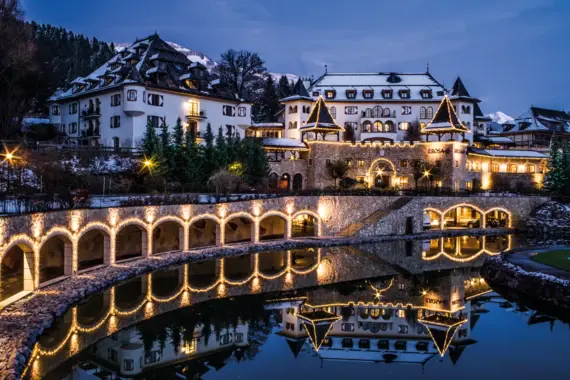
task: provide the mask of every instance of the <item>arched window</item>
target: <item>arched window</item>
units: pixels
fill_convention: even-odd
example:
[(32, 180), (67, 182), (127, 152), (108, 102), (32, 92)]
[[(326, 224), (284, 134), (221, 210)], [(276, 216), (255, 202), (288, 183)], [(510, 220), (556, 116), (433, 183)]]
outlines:
[(306, 107), (306, 113), (309, 114), (310, 114), (311, 108), (310, 104), (309, 106), (308, 104)]
[(389, 108), (384, 108), (383, 111), (382, 116), (385, 117), (390, 117), (391, 112)]
[(423, 122), (421, 123), (420, 124), (420, 131), (424, 129), (426, 125), (427, 124)]
[(269, 181), (268, 181), (270, 190), (271, 189), (277, 189), (278, 181), (278, 174), (274, 172), (269, 175)]
[(395, 132), (394, 124), (391, 120), (387, 121), (386, 122), (384, 125), (384, 132)]
[(297, 129), (298, 125), (297, 121), (293, 122), (293, 129)]
[(336, 107), (332, 106), (329, 109), (331, 115), (335, 120), (336, 118)]
[(299, 173), (298, 173), (294, 175), (293, 180), (293, 191), (298, 191), (302, 189), (302, 175)]
[(369, 108), (364, 111), (364, 117), (371, 118), (373, 113), (373, 110)]
[(293, 129), (293, 123), (291, 120), (289, 123), (289, 129)]
[(432, 107), (428, 107), (426, 110), (426, 118), (431, 119), (433, 118), (433, 109)]
[(420, 109), (420, 119), (426, 119), (426, 108), (422, 106)]
[(363, 131), (366, 132), (371, 132), (372, 124), (370, 121), (365, 121), (362, 125)]
[(120, 147), (120, 142), (119, 137), (114, 137), (112, 138), (113, 142), (113, 148), (115, 149), (119, 149)]
[(382, 117), (383, 108), (382, 107), (378, 105), (379, 106), (375, 106), (372, 111), (372, 117)]
[(383, 125), (381, 121), (376, 121), (373, 126), (372, 131), (373, 132), (382, 132)]
[(289, 106), (289, 113), (293, 113), (293, 106)]
[(535, 173), (536, 171), (536, 165), (531, 164), (527, 164), (526, 167), (526, 173)]

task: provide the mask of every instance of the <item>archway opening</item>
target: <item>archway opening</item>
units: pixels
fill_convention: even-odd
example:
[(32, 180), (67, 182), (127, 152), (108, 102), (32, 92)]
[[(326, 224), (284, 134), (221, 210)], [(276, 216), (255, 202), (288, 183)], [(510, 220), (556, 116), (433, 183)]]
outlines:
[(188, 271), (188, 282), (191, 286), (196, 287), (206, 287), (211, 285), (215, 283), (219, 277), (219, 260), (212, 260), (208, 261), (189, 264)]
[(451, 229), (474, 228), (482, 228), (482, 216), (480, 212), (469, 206), (460, 206), (452, 209), (447, 212), (444, 216), (444, 229)]
[(307, 249), (299, 249), (291, 251), (291, 268), (298, 270), (306, 270), (313, 267), (317, 264), (318, 258), (318, 253), (316, 249), (309, 248)]
[(441, 216), (437, 212), (430, 210), (428, 210), (423, 212), (423, 229), (426, 230), (440, 230), (441, 226)]
[(5, 300), (22, 292), (32, 291), (34, 288), (34, 281), (33, 277), (34, 271), (34, 256), (32, 248), (25, 244), (20, 244), (11, 248), (7, 251), (2, 259), (0, 270), (0, 302)]
[(77, 266), (79, 271), (83, 270), (104, 264), (104, 260), (106, 247), (109, 243), (107, 234), (101, 230), (93, 229), (82, 235), (78, 243), (78, 247), (77, 258), (78, 262)]
[(278, 188), (281, 190), (285, 190), (287, 191), (291, 189), (291, 179), (289, 174), (288, 173), (284, 173), (280, 178), (278, 184)]
[(459, 248), (459, 256), (463, 256), (467, 257), (479, 253), (483, 248), (483, 238), (476, 236), (464, 236), (460, 237), (457, 237)]
[(510, 238), (509, 236), (487, 236), (485, 239), (485, 249), (491, 253), (497, 254), (510, 248), (509, 242)]
[(309, 214), (300, 214), (292, 220), (292, 227), (291, 236), (295, 238), (296, 237), (304, 237), (317, 236), (317, 231), (318, 231), (316, 218)]
[(269, 216), (261, 220), (259, 226), (259, 240), (264, 241), (266, 240), (283, 239), (285, 238), (285, 231), (286, 221), (281, 216), (273, 215), (274, 216)]
[(488, 212), (485, 218), (486, 228), (508, 228), (510, 225), (510, 217), (508, 213), (502, 210), (495, 209)]
[(279, 177), (277, 173), (273, 172), (268, 177), (268, 185), (269, 189), (274, 190), (276, 190), (278, 187), (279, 181)]
[(238, 281), (243, 280), (249, 277), (253, 274), (254, 270), (254, 264), (253, 255), (243, 255), (241, 256), (233, 257), (229, 257), (224, 259), (224, 277), (231, 281)]
[(286, 251), (278, 251), (276, 252), (272, 252), (260, 253), (258, 257), (258, 271), (263, 274), (268, 275), (274, 275), (281, 272), (286, 269), (287, 265), (287, 255)]
[(301, 174), (299, 173), (298, 173), (294, 175), (293, 180), (293, 191), (298, 191), (302, 190), (303, 186), (303, 178)]
[(251, 242), (252, 221), (248, 218), (244, 217), (236, 217), (229, 220), (225, 223), (225, 244), (228, 244), (244, 242)]
[(40, 248), (39, 279), (39, 284), (56, 279), (65, 275), (71, 275), (72, 245), (70, 240), (62, 235), (50, 237)]
[(390, 162), (384, 161), (380, 161), (373, 164), (369, 172), (373, 182), (373, 187), (381, 189), (388, 188), (393, 186), (392, 179), (395, 173), (393, 167)]
[(77, 306), (77, 321), (80, 326), (89, 328), (88, 327), (96, 325), (107, 315), (110, 305), (110, 296), (106, 293), (99, 293), (92, 296)]
[(434, 238), (436, 239), (432, 239), (423, 241), (422, 246), (422, 252), (424, 252), (425, 257), (430, 258), (428, 257), (434, 256), (440, 253), (442, 248), (442, 242), (440, 238)]
[(181, 249), (181, 236), (183, 236), (184, 227), (173, 221), (166, 221), (155, 227), (153, 231), (153, 242), (152, 246), (154, 254), (173, 251), (177, 251)]
[(189, 231), (189, 248), (195, 248), (212, 246), (216, 246), (217, 236), (217, 231), (218, 223), (211, 219), (200, 219), (191, 224)]
[(127, 225), (118, 232), (116, 238), (116, 261), (119, 261), (142, 256), (146, 248), (146, 232), (139, 225)]
[(158, 271), (151, 274), (152, 280), (152, 293), (159, 297), (167, 297), (172, 295), (178, 292), (182, 285), (184, 281), (184, 269), (182, 265), (181, 267), (174, 269), (170, 270)]

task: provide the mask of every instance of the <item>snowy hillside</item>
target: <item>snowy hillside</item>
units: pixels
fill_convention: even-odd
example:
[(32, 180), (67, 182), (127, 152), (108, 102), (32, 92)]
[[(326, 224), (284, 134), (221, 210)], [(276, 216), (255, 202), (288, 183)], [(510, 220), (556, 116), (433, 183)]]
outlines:
[[(187, 48), (176, 43), (167, 41), (168, 44), (178, 51), (186, 55), (188, 59), (194, 62), (198, 62), (206, 66), (208, 70), (212, 70), (218, 63), (210, 57), (198, 51)], [(293, 81), (294, 82), (298, 80), (298, 76), (294, 74), (288, 74), (274, 73), (270, 72), (275, 82), (279, 80), (282, 75), (284, 75), (288, 78), (289, 82)], [(128, 43), (115, 43), (116, 50), (120, 51), (126, 48), (132, 44)]]
[(499, 112), (489, 114), (488, 116), (492, 119), (492, 121), (499, 124), (503, 124), (507, 122), (515, 120), (514, 119), (514, 118), (502, 112), (498, 111)]

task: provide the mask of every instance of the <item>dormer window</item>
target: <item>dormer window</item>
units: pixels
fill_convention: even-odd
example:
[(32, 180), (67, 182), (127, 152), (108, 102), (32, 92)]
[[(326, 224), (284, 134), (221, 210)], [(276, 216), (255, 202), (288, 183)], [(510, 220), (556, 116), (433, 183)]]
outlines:
[(365, 89), (367, 90), (363, 90), (362, 93), (364, 99), (373, 99), (374, 95), (374, 90), (370, 89)]
[(356, 92), (357, 94), (356, 90), (346, 90), (346, 98), (349, 99), (355, 99), (356, 97)]
[(197, 84), (195, 80), (191, 79), (187, 79), (185, 82), (186, 85), (188, 89), (195, 89), (197, 88)]
[(399, 90), (399, 97), (402, 99), (409, 99), (410, 97), (410, 90), (408, 89), (403, 89)]
[(429, 90), (425, 89), (420, 91), (421, 97), (424, 99), (432, 99), (433, 97), (432, 90)]
[(318, 91), (313, 91), (312, 94), (312, 96), (318, 97), (320, 94), (320, 92)]
[(392, 99), (393, 97), (393, 90), (389, 89), (386, 89), (382, 90), (382, 97), (385, 99)]
[(336, 96), (336, 90), (327, 90), (326, 89), (325, 94), (326, 99), (334, 99)]
[(444, 91), (437, 91), (437, 96), (444, 96)]

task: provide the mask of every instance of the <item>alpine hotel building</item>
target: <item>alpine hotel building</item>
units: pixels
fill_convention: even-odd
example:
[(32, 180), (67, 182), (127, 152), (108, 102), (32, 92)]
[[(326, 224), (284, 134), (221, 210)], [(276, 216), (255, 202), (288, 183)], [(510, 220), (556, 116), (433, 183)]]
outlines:
[(102, 145), (119, 149), (140, 147), (147, 122), (159, 127), (165, 121), (172, 129), (179, 116), (198, 139), (209, 123), (215, 132), (221, 127), (225, 133), (261, 138), (271, 162), (270, 184), (281, 189), (327, 188), (335, 183), (325, 170), (328, 162), (342, 159), (349, 167), (348, 176), (358, 181), (361, 187), (414, 189), (417, 177), (413, 172), (419, 161), (428, 169), (417, 186), (438, 186), (460, 191), (464, 189), (493, 189), (497, 183), (504, 187), (541, 186), (548, 156), (542, 152), (526, 149), (511, 149), (510, 139), (487, 136), (489, 119), (481, 111), (478, 99), (470, 95), (459, 77), (449, 91), (429, 73), (326, 73), (316, 80), (301, 79), (296, 83), (293, 95), (281, 100), (283, 107), (278, 122), (253, 124), (250, 104), (222, 90), (217, 79), (202, 65), (192, 61), (155, 35), (136, 41), (88, 76), (76, 78), (68, 90), (59, 92), (51, 98), (50, 119), (58, 128), (65, 144)]

